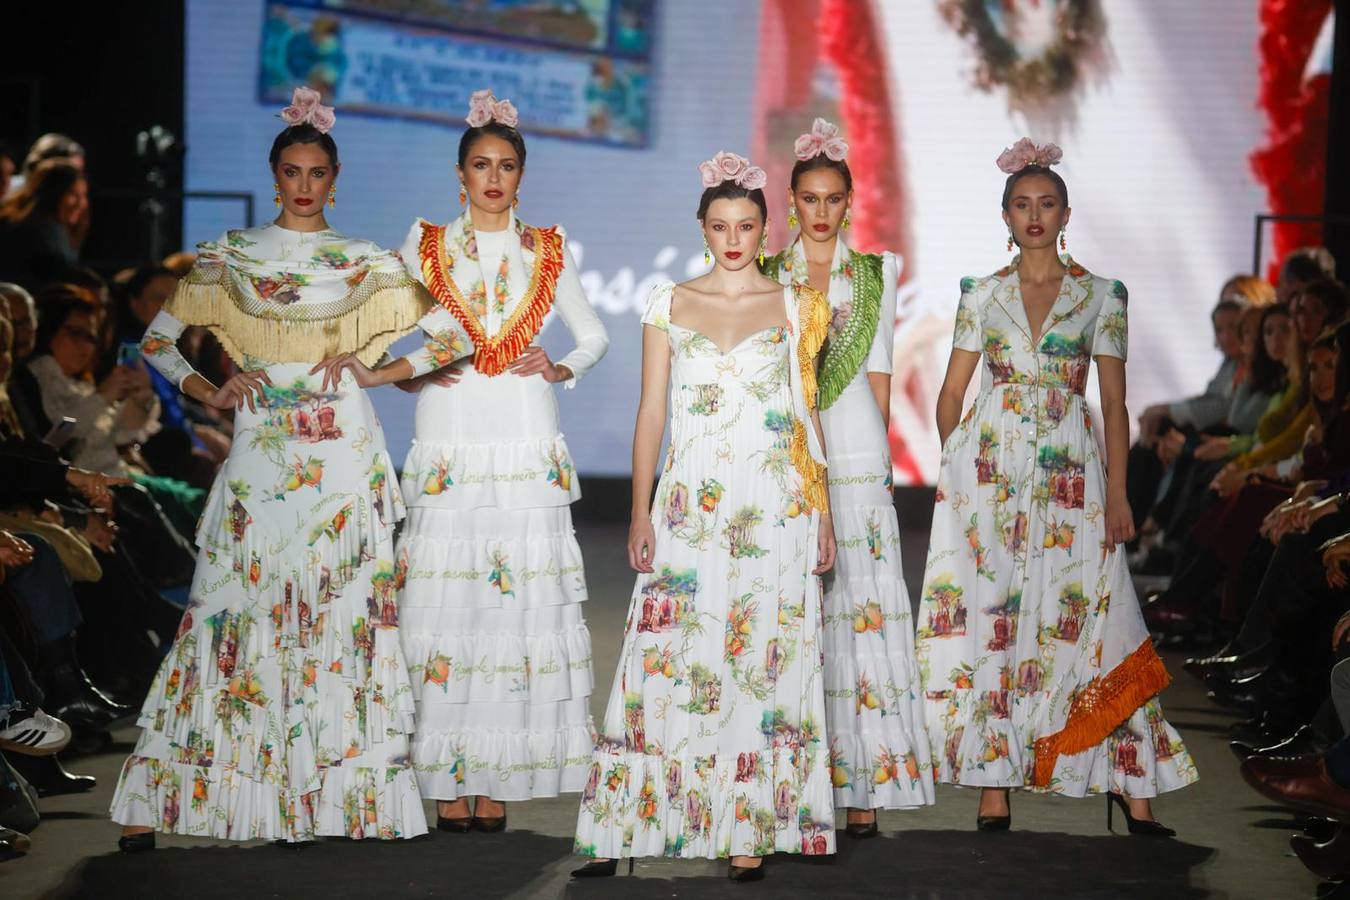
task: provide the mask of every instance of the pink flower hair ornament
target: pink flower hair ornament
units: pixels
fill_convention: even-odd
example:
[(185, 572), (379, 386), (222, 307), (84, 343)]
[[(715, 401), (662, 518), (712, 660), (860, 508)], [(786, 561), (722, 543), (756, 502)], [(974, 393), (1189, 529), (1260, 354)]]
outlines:
[(1000, 170), (1010, 175), (1020, 171), (1030, 165), (1046, 168), (1059, 163), (1062, 157), (1062, 149), (1054, 143), (1038, 145), (1024, 136), (1011, 147), (1005, 149), (998, 157), (996, 163)]
[(465, 120), (470, 127), (479, 128), (493, 121), (507, 127), (516, 128), (518, 121), (518, 110), (509, 100), (497, 100), (490, 88), (473, 92), (469, 101), (469, 112)]
[(732, 181), (747, 190), (762, 189), (767, 183), (767, 175), (763, 169), (750, 163), (747, 159), (736, 154), (725, 151), (720, 151), (710, 160), (700, 163), (699, 168), (703, 187), (707, 189), (716, 187), (726, 181)]
[(321, 94), (317, 91), (306, 86), (299, 86), (294, 89), (291, 104), (280, 111), (279, 115), (289, 128), (303, 124), (309, 124), (321, 133), (327, 134), (334, 126), (336, 118), (334, 108), (320, 104)]
[(799, 161), (805, 161), (823, 154), (832, 161), (839, 162), (846, 158), (849, 148), (848, 143), (839, 136), (839, 127), (818, 116), (814, 121), (810, 131), (799, 136), (794, 143), (794, 154)]

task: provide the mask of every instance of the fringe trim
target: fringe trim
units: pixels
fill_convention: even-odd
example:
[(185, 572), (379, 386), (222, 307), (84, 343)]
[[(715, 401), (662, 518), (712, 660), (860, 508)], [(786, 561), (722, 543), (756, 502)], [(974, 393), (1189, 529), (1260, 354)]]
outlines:
[[(799, 302), (798, 317), (800, 336), (797, 347), (798, 361), (804, 399), (808, 413), (816, 409), (818, 390), (816, 367), (819, 352), (827, 334), (831, 316), (829, 305), (823, 294), (805, 285), (794, 285)], [(803, 479), (803, 494), (811, 508), (824, 512), (829, 510), (828, 484), (826, 466), (816, 460), (811, 451), (805, 422), (794, 417), (790, 453), (793, 464)]]
[(800, 419), (794, 418), (793, 425), (793, 433), (790, 444), (790, 455), (793, 464), (803, 479), (803, 494), (811, 508), (824, 512), (829, 511), (829, 501), (826, 466), (816, 461), (810, 450), (806, 426)]
[(1048, 788), (1059, 756), (1078, 753), (1100, 744), (1108, 735), (1146, 702), (1169, 684), (1171, 679), (1150, 640), (1146, 640), (1103, 677), (1094, 678), (1078, 692), (1072, 703), (1064, 728), (1056, 733), (1036, 740), (1034, 745), (1035, 759), (1033, 786)]
[(556, 228), (528, 228), (533, 234), (534, 267), (524, 296), (497, 334), (489, 336), (450, 275), (446, 262), (445, 227), (423, 222), (419, 253), (424, 280), (433, 297), (464, 326), (474, 345), (473, 363), (476, 371), (489, 376), (500, 375), (521, 354), (538, 333), (553, 302), (557, 279), (564, 267), (563, 242)]
[(392, 343), (413, 330), (432, 304), (423, 289), (404, 274), (370, 273), (341, 300), (322, 304), (297, 303), (289, 306), (267, 303), (244, 293), (224, 265), (197, 268), (181, 283), (164, 309), (186, 324), (206, 327), (218, 340), (234, 362), (243, 369), (256, 367), (259, 361), (316, 363), (343, 352), (354, 352), (364, 364), (374, 367)]
[(830, 340), (820, 367), (820, 409), (828, 409), (851, 382), (869, 353), (877, 332), (883, 289), (883, 262), (879, 254), (865, 254), (850, 250), (850, 267), (852, 271), (852, 308), (846, 324), (839, 336)]
[(798, 362), (801, 374), (803, 392), (808, 411), (814, 411), (817, 407), (818, 396), (817, 367), (819, 352), (826, 339), (831, 318), (831, 309), (825, 295), (803, 283), (795, 286), (799, 302), (799, 325), (801, 332), (798, 344)]

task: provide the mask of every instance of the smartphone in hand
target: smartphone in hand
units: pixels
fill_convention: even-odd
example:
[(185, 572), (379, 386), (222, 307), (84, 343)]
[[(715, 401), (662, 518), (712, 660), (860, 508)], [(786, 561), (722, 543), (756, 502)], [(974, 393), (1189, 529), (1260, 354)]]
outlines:
[(69, 416), (64, 416), (60, 421), (54, 424), (42, 441), (46, 445), (58, 451), (62, 449), (74, 436), (77, 419)]
[(117, 364), (121, 366), (134, 366), (138, 364), (142, 358), (142, 355), (139, 342), (127, 341), (119, 345), (117, 357)]

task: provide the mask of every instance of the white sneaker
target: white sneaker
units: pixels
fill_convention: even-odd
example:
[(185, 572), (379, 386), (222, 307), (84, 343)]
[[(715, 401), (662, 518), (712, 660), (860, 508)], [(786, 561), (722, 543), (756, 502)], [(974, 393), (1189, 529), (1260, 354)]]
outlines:
[(59, 752), (69, 744), (73, 733), (68, 725), (38, 709), (31, 712), (21, 712), (11, 715), (11, 724), (0, 731), (0, 750), (9, 751), (31, 756), (47, 756)]

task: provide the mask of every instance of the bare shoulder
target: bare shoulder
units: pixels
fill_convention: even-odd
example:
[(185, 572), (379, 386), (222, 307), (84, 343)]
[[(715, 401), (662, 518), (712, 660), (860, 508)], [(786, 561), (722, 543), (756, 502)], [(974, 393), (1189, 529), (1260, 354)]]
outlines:
[(711, 272), (710, 272), (682, 282), (677, 282), (674, 286), (674, 291), (678, 294), (698, 294), (707, 295), (713, 292), (709, 288), (709, 283), (711, 280)]

